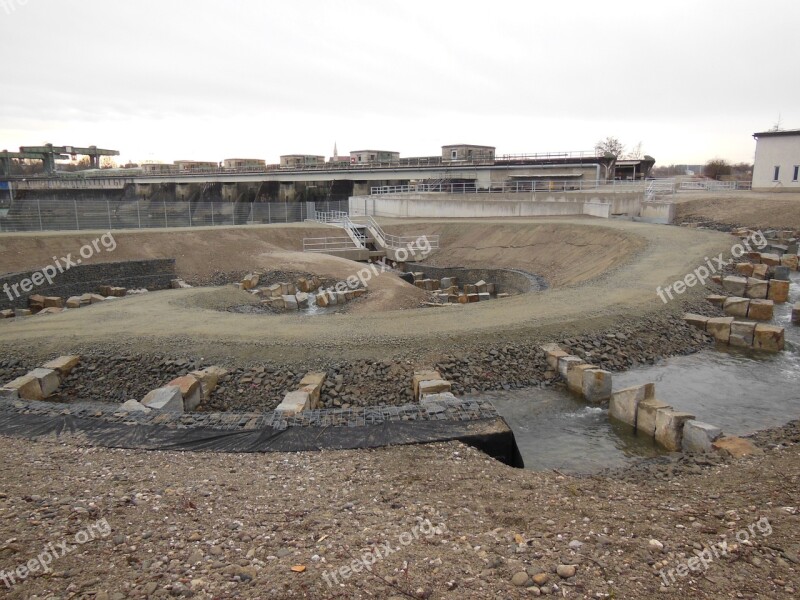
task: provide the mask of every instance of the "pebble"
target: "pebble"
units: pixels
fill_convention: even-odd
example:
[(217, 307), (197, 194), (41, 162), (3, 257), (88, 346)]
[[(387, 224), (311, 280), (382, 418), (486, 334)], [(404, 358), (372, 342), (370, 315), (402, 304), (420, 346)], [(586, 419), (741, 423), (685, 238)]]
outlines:
[(576, 573), (576, 567), (573, 565), (568, 565), (562, 564), (557, 566), (557, 573), (561, 578), (566, 579), (573, 577)]
[(512, 584), (518, 587), (524, 587), (529, 580), (527, 572), (523, 571), (518, 571), (512, 576), (511, 580)]

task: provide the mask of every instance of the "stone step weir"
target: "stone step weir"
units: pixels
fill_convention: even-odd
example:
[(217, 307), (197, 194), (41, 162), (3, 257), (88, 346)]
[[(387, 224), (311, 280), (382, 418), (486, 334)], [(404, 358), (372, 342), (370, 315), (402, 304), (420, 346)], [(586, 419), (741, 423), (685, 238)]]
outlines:
[(761, 323), (738, 321), (733, 316), (710, 318), (702, 315), (687, 313), (683, 317), (684, 321), (712, 335), (718, 343), (734, 346), (773, 352), (783, 351), (785, 346), (784, 328), (778, 326)]
[(612, 376), (611, 372), (586, 362), (579, 357), (570, 355), (564, 351), (556, 344), (546, 344), (541, 347), (545, 352), (548, 365), (551, 370), (556, 372), (565, 380), (570, 391), (579, 395), (592, 404), (598, 404), (607, 402), (611, 396), (612, 388)]
[(65, 355), (52, 360), (22, 376), (17, 378), (10, 382), (0, 385), (0, 397), (25, 400), (43, 400), (55, 394), (64, 380), (80, 361), (80, 355)]
[(658, 445), (671, 452), (699, 453), (717, 451), (740, 454), (744, 454), (757, 452), (755, 446), (746, 439), (730, 436), (725, 436), (719, 427), (698, 420), (692, 414), (676, 410), (668, 404), (656, 398), (654, 382), (615, 391), (609, 402), (609, 417), (631, 427), (636, 434), (653, 438)]
[(174, 379), (164, 386), (152, 390), (146, 394), (140, 403), (134, 399), (129, 400), (121, 405), (121, 409), (131, 412), (150, 412), (151, 410), (182, 413), (195, 411), (202, 403), (208, 401), (218, 382), (227, 372), (224, 368), (217, 366), (210, 366)]
[(301, 380), (297, 390), (293, 391), (287, 393), (282, 401), (275, 410), (290, 415), (295, 415), (305, 411), (316, 410), (320, 407), (320, 397), (323, 385), (327, 376), (325, 372), (308, 372)]
[(727, 315), (735, 317), (746, 318), (758, 321), (767, 321), (772, 320), (774, 312), (774, 301), (766, 299), (754, 299), (732, 296), (711, 295), (706, 297), (706, 300), (722, 309)]
[(776, 303), (783, 303), (788, 301), (790, 284), (789, 280), (774, 279), (764, 280), (751, 277), (729, 276), (722, 277), (716, 275), (711, 278), (714, 282), (722, 286), (725, 291), (734, 296), (739, 297), (744, 297), (752, 299), (768, 299), (772, 300)]

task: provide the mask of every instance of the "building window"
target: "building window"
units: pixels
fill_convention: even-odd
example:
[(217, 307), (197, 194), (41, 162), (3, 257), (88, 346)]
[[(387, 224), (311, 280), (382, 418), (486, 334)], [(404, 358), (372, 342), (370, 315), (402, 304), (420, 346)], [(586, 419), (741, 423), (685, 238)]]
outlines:
[(797, 182), (798, 180), (798, 175), (800, 175), (800, 165), (796, 165), (794, 166), (793, 175), (793, 182)]
[(775, 166), (774, 169), (774, 174), (773, 181), (779, 181), (780, 167), (781, 166)]
[(451, 150), (451, 160), (456, 160), (458, 156), (458, 154), (457, 150)]

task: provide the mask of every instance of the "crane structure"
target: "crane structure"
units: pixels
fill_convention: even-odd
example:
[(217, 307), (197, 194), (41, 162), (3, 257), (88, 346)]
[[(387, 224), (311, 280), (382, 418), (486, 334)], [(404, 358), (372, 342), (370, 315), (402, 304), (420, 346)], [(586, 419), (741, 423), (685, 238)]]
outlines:
[(54, 146), (50, 143), (43, 146), (23, 146), (19, 148), (19, 152), (0, 151), (0, 176), (11, 176), (11, 160), (16, 159), (22, 159), (41, 160), (43, 164), (43, 169), (46, 174), (54, 174), (56, 170), (55, 160), (66, 160), (81, 155), (89, 156), (90, 168), (99, 168), (101, 156), (118, 156), (120, 151), (107, 149), (100, 149), (95, 146), (84, 147), (66, 146)]

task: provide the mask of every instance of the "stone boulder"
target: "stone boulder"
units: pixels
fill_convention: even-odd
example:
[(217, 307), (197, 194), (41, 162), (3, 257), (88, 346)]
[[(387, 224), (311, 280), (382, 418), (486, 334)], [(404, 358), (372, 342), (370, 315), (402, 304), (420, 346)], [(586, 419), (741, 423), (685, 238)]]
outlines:
[(142, 400), (141, 403), (150, 409), (168, 412), (184, 413), (184, 405), (183, 398), (180, 387), (176, 386), (165, 386), (149, 391)]
[(582, 393), (586, 401), (595, 404), (603, 403), (609, 400), (612, 394), (612, 372), (598, 368), (589, 369), (583, 370)]
[(712, 443), (722, 436), (722, 431), (719, 427), (695, 420), (690, 420), (685, 422), (683, 427), (682, 450), (688, 453), (695, 453), (712, 452)]
[(684, 313), (683, 319), (686, 323), (695, 327), (703, 331), (707, 330), (707, 325), (709, 318), (705, 316), (692, 313)]
[(293, 391), (287, 393), (282, 401), (275, 410), (281, 412), (287, 413), (287, 415), (293, 415), (309, 409), (310, 407), (310, 397), (308, 393), (303, 391)]
[(747, 316), (750, 300), (746, 298), (734, 297), (729, 297), (724, 302), (723, 309), (726, 314), (736, 317), (746, 318)]
[(776, 326), (760, 323), (755, 325), (754, 334), (753, 348), (760, 350), (775, 352), (784, 350), (785, 343), (784, 336), (784, 328)]
[(427, 394), (434, 394), (442, 392), (451, 392), (452, 386), (449, 381), (441, 379), (436, 379), (434, 380), (428, 380), (420, 381), (418, 388), (420, 397), (421, 397)]
[(31, 373), (28, 373), (2, 385), (3, 393), (4, 397), (17, 397), (24, 400), (44, 400), (39, 380)]
[(412, 376), (412, 392), (414, 400), (418, 400), (420, 396), (419, 391), (419, 386), (422, 381), (441, 380), (442, 378), (441, 374), (437, 371), (432, 369), (422, 369), (414, 372)]
[(752, 277), (747, 279), (747, 287), (744, 295), (748, 298), (754, 298), (763, 299), (767, 297), (768, 283), (766, 280), (757, 279)]
[(726, 436), (718, 439), (712, 443), (712, 448), (734, 458), (739, 458), (750, 455), (759, 455), (764, 452), (751, 441), (740, 437), (730, 436)]
[(731, 325), (734, 319), (733, 317), (717, 317), (715, 318), (711, 318), (707, 321), (706, 330), (709, 333), (719, 342), (727, 344), (729, 340)]
[(134, 399), (131, 399), (121, 404), (117, 412), (137, 412), (148, 413), (152, 410)]
[(759, 321), (768, 321), (773, 318), (774, 310), (774, 303), (772, 300), (764, 299), (754, 299), (750, 301), (748, 311), (747, 318)]
[(59, 373), (63, 380), (80, 362), (80, 355), (64, 355), (47, 362), (43, 365), (43, 368), (55, 370)]
[(790, 281), (771, 279), (768, 286), (768, 293), (766, 297), (777, 303), (783, 303), (788, 301), (789, 297)]
[(639, 405), (643, 401), (654, 397), (655, 389), (655, 384), (649, 383), (644, 385), (634, 386), (620, 390), (611, 394), (609, 405), (609, 415), (615, 419), (629, 425), (635, 429), (637, 426), (637, 416)]
[(733, 296), (744, 297), (747, 286), (747, 278), (735, 276), (727, 276), (722, 278), (722, 282), (723, 288)]
[(203, 398), (202, 385), (199, 379), (192, 374), (188, 374), (174, 379), (167, 384), (167, 386), (176, 386), (180, 389), (184, 405), (184, 412), (194, 411), (199, 405)]
[(638, 406), (636, 428), (638, 433), (651, 437), (655, 437), (656, 423), (656, 419), (657, 415), (660, 410), (673, 409), (671, 406), (655, 398), (648, 398), (640, 402)]
[(791, 321), (796, 324), (800, 324), (800, 302), (798, 302), (793, 305), (791, 316)]
[(589, 369), (596, 369), (596, 366), (586, 363), (573, 363), (569, 365), (566, 378), (567, 384), (567, 388), (572, 392), (583, 395), (583, 371)]
[(202, 401), (208, 401), (211, 394), (217, 386), (219, 382), (219, 380), (227, 374), (227, 370), (218, 366), (210, 366), (205, 368), (191, 372), (190, 375), (194, 376), (200, 383), (201, 389)]
[(685, 423), (690, 420), (694, 420), (695, 416), (691, 414), (670, 409), (661, 409), (656, 412), (656, 418), (655, 439), (657, 443), (667, 450), (673, 452), (680, 451), (682, 447), (683, 429)]
[(734, 321), (731, 325), (730, 337), (728, 343), (732, 346), (749, 348), (753, 346), (754, 330), (756, 324), (752, 322)]

